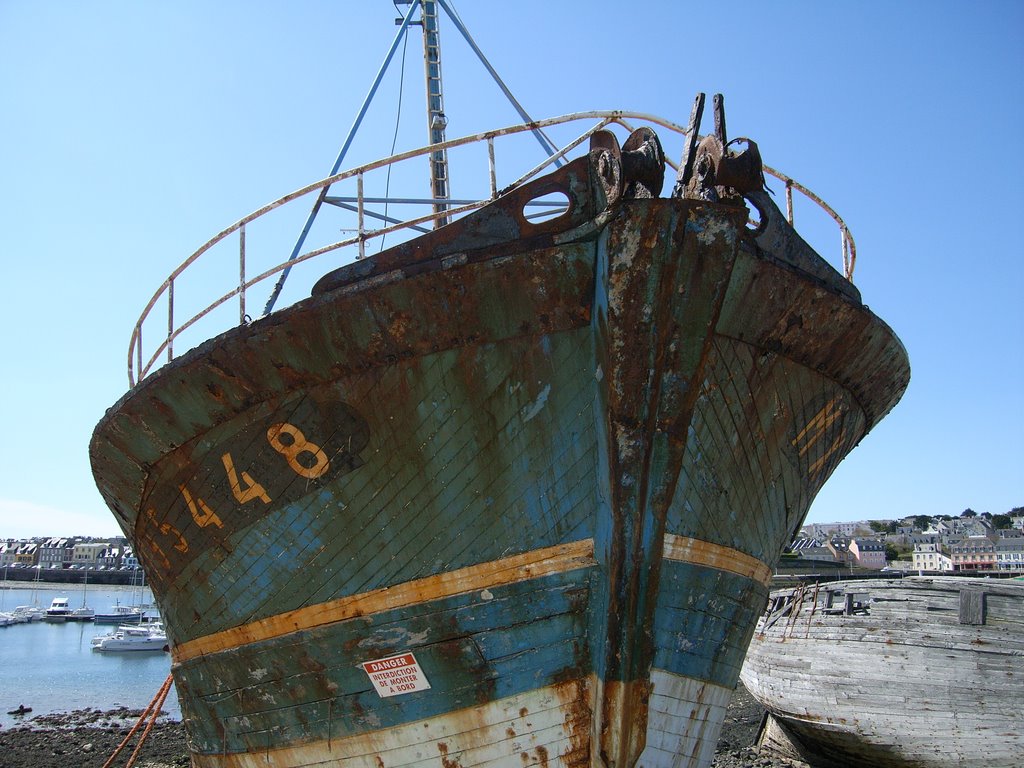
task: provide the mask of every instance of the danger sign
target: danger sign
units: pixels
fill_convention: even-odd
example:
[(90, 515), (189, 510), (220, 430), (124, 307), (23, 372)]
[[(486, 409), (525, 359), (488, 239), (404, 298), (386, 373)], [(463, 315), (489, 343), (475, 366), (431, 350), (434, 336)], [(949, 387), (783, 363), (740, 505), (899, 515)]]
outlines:
[(412, 653), (407, 653), (399, 655), (362, 663), (362, 667), (369, 677), (380, 697), (387, 697), (429, 689), (430, 685)]

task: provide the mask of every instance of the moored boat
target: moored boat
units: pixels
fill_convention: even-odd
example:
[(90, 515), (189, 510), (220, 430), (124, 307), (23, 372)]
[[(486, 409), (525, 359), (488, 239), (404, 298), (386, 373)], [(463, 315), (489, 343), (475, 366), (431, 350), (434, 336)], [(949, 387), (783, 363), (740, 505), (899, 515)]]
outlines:
[(42, 620), (45, 616), (45, 610), (37, 605), (18, 605), (11, 612), (17, 623), (27, 623)]
[[(741, 153), (726, 137), (721, 99), (715, 99), (715, 133), (699, 138), (701, 96), (686, 127), (637, 113), (597, 112), (539, 121), (452, 141), (433, 135), (430, 147), (336, 175), (299, 192), (357, 212), (357, 237), (311, 249), (303, 260), (350, 245), (361, 257), (317, 279), (309, 297), (256, 320), (246, 317), (241, 281), (239, 324), (174, 358), (175, 328), (151, 358), (132, 340), (132, 388), (99, 422), (89, 449), (97, 485), (142, 561), (174, 643), (172, 667), (195, 766), (314, 765), (510, 764), (706, 766), (780, 550), (837, 464), (901, 397), (910, 375), (905, 350), (891, 330), (864, 305), (848, 274), (840, 274), (801, 239), (763, 189), (762, 163), (753, 141)], [(551, 158), (499, 191), (491, 163), (490, 192), (460, 203), (446, 194), (430, 199), (431, 212), (395, 225), (393, 208), (378, 231), (366, 229), (368, 176), (411, 158), (442, 165), (444, 153), (475, 144), (492, 158), (501, 139), (587, 123)], [(660, 197), (666, 162), (658, 130), (683, 146), (671, 196)], [(256, 220), (298, 198), (296, 192), (225, 230), (183, 266)], [(368, 239), (404, 232), (409, 239), (366, 257)], [(531, 215), (554, 198), (562, 206), (542, 220)], [(327, 194), (345, 183), (357, 186), (353, 198)], [(448, 186), (443, 165), (430, 188)]]
[(4, 612), (0, 612), (0, 626), (7, 626), (41, 620), (45, 617), (46, 613), (43, 609), (37, 606), (19, 605), (10, 611)]
[(65, 621), (90, 622), (94, 620), (95, 613), (93, 609), (84, 605), (77, 608), (72, 609), (72, 611), (65, 616)]
[(86, 600), (88, 585), (88, 572), (86, 572), (83, 581), (82, 602), (81, 606), (73, 609), (65, 615), (65, 620), (75, 622), (92, 622), (96, 612), (86, 604)]
[(94, 651), (105, 652), (169, 651), (169, 639), (162, 626), (156, 622), (147, 624), (120, 626), (106, 634), (95, 636), (91, 642), (91, 646)]
[(1005, 580), (946, 577), (911, 577), (902, 579), (834, 582), (775, 592), (759, 622), (740, 676), (746, 689), (769, 710), (760, 738), (762, 748), (824, 768), (975, 768), (1024, 764), (1024, 738), (1019, 727), (1020, 702), (1024, 699), (1024, 584)]
[(45, 610), (44, 620), (48, 622), (64, 622), (72, 612), (68, 598), (61, 596), (53, 599), (50, 606)]
[(140, 607), (136, 606), (116, 604), (110, 611), (94, 613), (94, 622), (97, 624), (112, 625), (118, 625), (139, 624), (146, 620), (146, 612)]

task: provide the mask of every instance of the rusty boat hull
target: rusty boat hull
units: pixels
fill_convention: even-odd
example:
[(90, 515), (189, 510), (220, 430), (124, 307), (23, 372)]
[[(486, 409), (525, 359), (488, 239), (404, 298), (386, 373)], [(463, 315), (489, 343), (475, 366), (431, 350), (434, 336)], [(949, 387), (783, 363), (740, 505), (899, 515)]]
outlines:
[(1024, 761), (1024, 737), (1019, 730), (1019, 704), (1024, 694), (1024, 583), (1015, 580), (950, 577), (913, 577), (872, 581), (842, 581), (775, 592), (753, 638), (741, 675), (745, 687), (769, 710), (759, 738), (762, 748), (821, 768), (941, 768), (1021, 765)]
[[(777, 557), (831, 471), (900, 398), (910, 376), (905, 350), (891, 330), (861, 303), (858, 292), (805, 244), (762, 193), (751, 192), (763, 221), (752, 231), (743, 205), (624, 195), (617, 147), (605, 140), (576, 162), (428, 235), (325, 276), (307, 300), (207, 341), (151, 374), (109, 410), (96, 429), (89, 451), (98, 487), (139, 554), (172, 637), (173, 672), (195, 766), (430, 765), (702, 766), (708, 765)], [(570, 213), (535, 226), (523, 219), (523, 202), (553, 189), (570, 199)]]

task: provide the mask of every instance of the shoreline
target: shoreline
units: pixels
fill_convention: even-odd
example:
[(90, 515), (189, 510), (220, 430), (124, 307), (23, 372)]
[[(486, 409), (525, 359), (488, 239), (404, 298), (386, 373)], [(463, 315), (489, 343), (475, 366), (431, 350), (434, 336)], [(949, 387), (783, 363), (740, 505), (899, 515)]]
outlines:
[[(35, 716), (27, 715), (17, 725), (0, 728), (0, 753), (7, 768), (63, 768), (70, 764), (86, 768), (101, 768), (138, 720), (143, 710), (121, 707), (113, 710), (83, 709)], [(739, 683), (729, 704), (711, 768), (748, 768), (754, 765), (764, 768), (791, 768), (800, 764), (758, 753), (753, 744), (764, 710)], [(183, 724), (178, 720), (170, 720), (162, 712), (149, 734), (138, 756), (137, 768), (178, 768), (190, 765)], [(137, 732), (118, 757), (113, 766), (124, 766), (138, 742)]]
[(34, 567), (19, 568), (7, 567), (0, 567), (0, 589), (25, 589), (51, 587), (80, 586), (87, 580), (90, 585), (147, 587), (141, 569), (131, 570), (87, 568), (38, 569)]

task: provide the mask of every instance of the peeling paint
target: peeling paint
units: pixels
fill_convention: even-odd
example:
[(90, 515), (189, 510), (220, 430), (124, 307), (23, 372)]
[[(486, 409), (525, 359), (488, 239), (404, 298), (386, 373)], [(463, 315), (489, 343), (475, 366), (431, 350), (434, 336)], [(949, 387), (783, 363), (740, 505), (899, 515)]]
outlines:
[(533, 403), (521, 411), (521, 416), (524, 422), (532, 420), (542, 409), (546, 403), (551, 390), (551, 385), (547, 384), (541, 391)]

